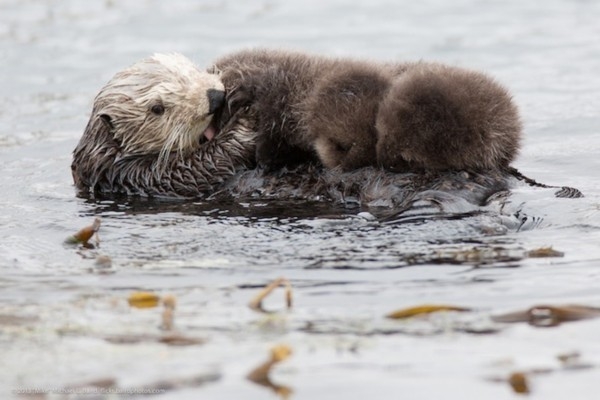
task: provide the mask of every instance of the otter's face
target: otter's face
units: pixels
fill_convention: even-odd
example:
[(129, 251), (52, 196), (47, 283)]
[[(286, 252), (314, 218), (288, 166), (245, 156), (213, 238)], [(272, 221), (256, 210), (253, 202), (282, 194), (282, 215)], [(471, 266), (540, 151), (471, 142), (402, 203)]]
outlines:
[[(196, 150), (202, 141), (212, 139), (216, 133), (216, 127), (212, 123), (213, 115), (224, 103), (224, 87), (218, 75), (208, 73), (197, 68), (190, 60), (179, 54), (157, 54), (152, 57), (141, 61), (118, 73), (111, 79), (95, 98), (92, 120), (96, 119), (109, 131), (123, 156), (142, 154), (158, 154), (159, 164), (165, 161), (173, 151), (184, 153)], [(96, 127), (101, 124), (89, 124)]]

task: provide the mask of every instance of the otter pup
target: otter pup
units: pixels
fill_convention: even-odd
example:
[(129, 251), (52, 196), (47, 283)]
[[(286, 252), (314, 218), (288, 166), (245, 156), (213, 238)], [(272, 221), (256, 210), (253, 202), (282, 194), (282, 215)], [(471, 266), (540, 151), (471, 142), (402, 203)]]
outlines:
[(319, 160), (328, 168), (338, 167), (346, 171), (366, 166), (379, 166), (398, 172), (414, 169), (472, 169), (476, 170), (505, 167), (515, 158), (520, 143), (521, 127), (517, 110), (506, 90), (483, 74), (443, 65), (423, 63), (403, 64), (377, 64), (344, 59), (331, 59), (299, 53), (262, 50), (247, 50), (224, 57), (215, 64), (225, 85), (229, 108), (234, 110), (241, 106), (252, 106), (258, 119), (257, 162), (273, 169), (309, 160)]
[(417, 63), (393, 80), (388, 91), (380, 102), (375, 124), (378, 137), (376, 149), (378, 164), (391, 171), (405, 171), (410, 168), (445, 170), (450, 169), (467, 169), (482, 170), (507, 167), (514, 159), (519, 148), (521, 137), (521, 125), (518, 111), (506, 89), (484, 74), (445, 65), (429, 63)]
[[(383, 83), (387, 78), (381, 77), (377, 67), (368, 63), (345, 59), (333, 59), (317, 56), (309, 56), (303, 53), (256, 49), (240, 51), (217, 60), (213, 68), (220, 73), (227, 95), (227, 109), (235, 111), (241, 107), (251, 107), (257, 117), (257, 128), (256, 157), (258, 164), (269, 170), (276, 170), (284, 166), (291, 167), (302, 163), (319, 161), (330, 168), (342, 165), (348, 170), (375, 164), (375, 137), (367, 135), (374, 132), (374, 113), (378, 100), (384, 93), (376, 87), (371, 88), (369, 79)], [(342, 163), (342, 155), (348, 155), (347, 161)], [(352, 129), (352, 133), (343, 132), (345, 128)]]
[(339, 62), (335, 67), (317, 80), (302, 106), (305, 115), (304, 122), (306, 130), (305, 135), (312, 140), (312, 144), (322, 164), (329, 168), (339, 168), (345, 172), (363, 167), (377, 165), (376, 149), (378, 138), (375, 122), (381, 100), (387, 92), (391, 78), (390, 74), (376, 65), (355, 63)]
[(314, 138), (309, 134), (305, 123), (308, 117), (303, 107), (315, 82), (323, 72), (333, 68), (334, 61), (321, 57), (309, 57), (301, 53), (267, 50), (244, 50), (218, 59), (210, 71), (218, 72), (225, 87), (227, 104), (226, 113), (234, 113), (240, 108), (251, 107), (257, 117), (256, 157), (258, 164), (270, 170), (278, 169), (283, 166), (290, 166), (319, 160), (313, 148)]

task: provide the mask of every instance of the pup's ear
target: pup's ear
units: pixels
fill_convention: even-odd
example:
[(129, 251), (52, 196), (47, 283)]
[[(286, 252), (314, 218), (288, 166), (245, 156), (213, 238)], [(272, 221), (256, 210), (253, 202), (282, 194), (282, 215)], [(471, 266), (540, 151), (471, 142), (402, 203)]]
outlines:
[(103, 113), (102, 113), (98, 115), (98, 116), (101, 121), (109, 131), (114, 129), (114, 126), (112, 122), (112, 118), (110, 115)]

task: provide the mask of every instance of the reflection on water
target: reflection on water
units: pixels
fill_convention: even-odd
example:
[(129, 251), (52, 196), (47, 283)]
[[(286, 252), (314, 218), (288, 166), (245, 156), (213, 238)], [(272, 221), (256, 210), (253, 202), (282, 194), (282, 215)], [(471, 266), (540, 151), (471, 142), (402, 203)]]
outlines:
[[(285, 343), (293, 354), (270, 370), (271, 382), (293, 388), (292, 398), (331, 398), (362, 399), (376, 394), (407, 393), (414, 399), (512, 398), (510, 377), (523, 375), (532, 399), (586, 398), (600, 389), (597, 379), (600, 351), (597, 345), (598, 319), (585, 319), (543, 329), (494, 321), (492, 316), (521, 315), (520, 310), (583, 310), (586, 316), (600, 305), (597, 267), (600, 257), (599, 117), (600, 67), (600, 5), (594, 2), (554, 0), (539, 4), (509, 1), (494, 5), (473, 0), (408, 2), (370, 1), (349, 5), (334, 1), (276, 2), (261, 1), (200, 3), (184, 1), (87, 2), (42, 0), (8, 0), (0, 3), (0, 212), (0, 351), (6, 368), (0, 370), (0, 398), (16, 397), (16, 389), (82, 388), (165, 389), (157, 398), (277, 398), (246, 378), (274, 345)], [(75, 197), (69, 170), (71, 153), (87, 121), (94, 95), (114, 72), (153, 52), (180, 51), (204, 65), (227, 51), (257, 45), (292, 47), (320, 53), (384, 59), (438, 60), (487, 71), (511, 88), (522, 111), (527, 137), (517, 167), (540, 182), (578, 187), (587, 195), (582, 199), (556, 199), (552, 190), (517, 186), (510, 196), (468, 212), (436, 218), (419, 213), (386, 219), (379, 212), (348, 205), (302, 201), (284, 202), (271, 200), (182, 202), (139, 199), (83, 199)], [(278, 293), (263, 300), (265, 309), (282, 311), (265, 316), (246, 306), (262, 287), (277, 277), (286, 277), (294, 286), (294, 306), (283, 311)], [(176, 296), (171, 335), (165, 339), (163, 308), (134, 309), (126, 302), (131, 293), (140, 291)], [(444, 312), (402, 320), (386, 319), (391, 311), (423, 304), (448, 304), (471, 309), (468, 313)], [(64, 240), (95, 220), (100, 217), (99, 244), (93, 250), (64, 244)], [(561, 356), (574, 353), (588, 368), (564, 368)], [(532, 258), (530, 251), (550, 248), (563, 256)]]

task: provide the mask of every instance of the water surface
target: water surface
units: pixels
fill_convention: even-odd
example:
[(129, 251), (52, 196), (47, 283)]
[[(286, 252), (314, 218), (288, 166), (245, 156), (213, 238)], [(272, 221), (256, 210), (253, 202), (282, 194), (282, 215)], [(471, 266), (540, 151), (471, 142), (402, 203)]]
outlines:
[[(503, 380), (516, 371), (539, 371), (530, 376), (531, 399), (593, 398), (600, 388), (597, 376), (600, 367), (599, 320), (590, 319), (548, 328), (493, 322), (489, 317), (542, 304), (600, 306), (600, 129), (600, 3), (557, 0), (542, 3), (426, 0), (419, 2), (374, 0), (350, 4), (339, 1), (153, 1), (3, 0), (0, 4), (0, 287), (0, 398), (10, 398), (18, 388), (66, 388), (108, 378), (121, 389), (157, 388), (162, 380), (174, 387), (155, 398), (184, 399), (278, 398), (273, 391), (244, 379), (248, 372), (264, 360), (273, 344), (286, 343), (294, 354), (272, 371), (273, 382), (291, 388), (295, 399), (363, 399), (367, 397), (429, 399), (508, 399), (518, 397)], [(436, 60), (487, 71), (511, 88), (524, 118), (526, 141), (516, 167), (541, 182), (578, 187), (587, 196), (582, 199), (555, 199), (547, 192), (518, 188), (514, 202), (540, 221), (534, 229), (481, 229), (487, 225), (496, 228), (496, 221), (485, 216), (387, 225), (358, 216), (360, 210), (325, 204), (256, 202), (245, 203), (161, 202), (136, 199), (92, 201), (76, 197), (70, 175), (71, 152), (85, 127), (95, 93), (116, 71), (155, 52), (180, 51), (203, 66), (226, 52), (253, 46), (272, 46), (379, 60)], [(127, 306), (128, 295), (137, 290), (176, 295), (175, 328), (181, 335), (204, 340), (204, 344), (173, 346), (146, 339), (134, 344), (115, 344), (106, 338), (128, 335), (159, 335), (161, 308), (138, 310)], [(294, 307), (286, 312), (281, 291), (266, 299), (265, 308), (279, 312), (271, 316), (250, 310), (246, 304), (267, 283), (280, 276), (290, 279), (294, 289)], [(398, 322), (383, 317), (393, 310), (425, 303), (450, 304), (474, 309), (469, 313), (449, 313)], [(93, 250), (64, 246), (64, 239), (97, 218), (101, 217), (100, 246)], [(565, 253), (561, 258), (524, 258), (526, 252), (546, 245)], [(566, 368), (556, 357), (575, 352), (589, 368)], [(109, 271), (95, 265), (96, 256), (108, 256), (113, 262)]]

